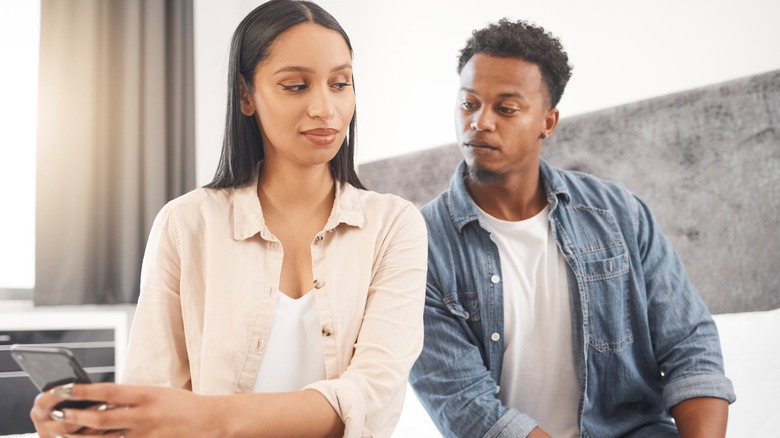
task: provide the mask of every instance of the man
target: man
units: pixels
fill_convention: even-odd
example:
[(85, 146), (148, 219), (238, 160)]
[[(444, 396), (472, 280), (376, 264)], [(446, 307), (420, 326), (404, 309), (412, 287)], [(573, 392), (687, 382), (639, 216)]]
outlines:
[(609, 437), (724, 436), (729, 404), (735, 400), (731, 382), (725, 377), (716, 325), (688, 278), (678, 257), (644, 203), (619, 185), (589, 175), (553, 168), (540, 157), (541, 143), (554, 132), (560, 115), (556, 108), (572, 71), (560, 42), (542, 28), (523, 22), (502, 21), (475, 32), (461, 52), (458, 68), (461, 85), (456, 113), (457, 139), (464, 158), (454, 175), (448, 190), (423, 208), (429, 231), (429, 268), (426, 305), (424, 349), (409, 378), (424, 406), (445, 437)]

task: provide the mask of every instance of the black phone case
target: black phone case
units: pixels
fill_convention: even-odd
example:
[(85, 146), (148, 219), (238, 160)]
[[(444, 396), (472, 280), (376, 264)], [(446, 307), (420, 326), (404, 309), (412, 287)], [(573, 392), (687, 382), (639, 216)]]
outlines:
[[(62, 347), (52, 347), (16, 344), (11, 347), (11, 356), (28, 375), (36, 387), (42, 392), (70, 383), (92, 383), (91, 379), (70, 350)], [(54, 407), (59, 410), (66, 408), (82, 409), (102, 403), (98, 401), (86, 400), (64, 400)]]

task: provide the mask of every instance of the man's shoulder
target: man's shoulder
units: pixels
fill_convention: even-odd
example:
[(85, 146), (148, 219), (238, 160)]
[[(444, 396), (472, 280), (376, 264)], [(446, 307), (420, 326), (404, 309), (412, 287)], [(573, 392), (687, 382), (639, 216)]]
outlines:
[(621, 191), (626, 191), (625, 187), (620, 183), (616, 181), (607, 179), (585, 171), (579, 170), (574, 170), (566, 169), (550, 165), (547, 165), (547, 169), (569, 188), (573, 186), (582, 186), (585, 188), (593, 190), (598, 189), (603, 189)]
[(443, 213), (447, 213), (447, 201), (448, 193), (449, 192), (445, 191), (423, 205), (420, 209), (421, 212), (426, 219), (426, 220), (440, 220)]
[(453, 217), (452, 207), (448, 192), (444, 192), (425, 204), (420, 209), (428, 230), (429, 244), (429, 248), (433, 249), (440, 248), (446, 248), (457, 244), (463, 237), (461, 232)]
[(577, 204), (595, 204), (599, 205), (604, 203), (613, 204), (617, 203), (623, 205), (633, 197), (633, 193), (620, 182), (606, 179), (593, 174), (582, 171), (564, 169), (547, 164), (546, 177), (551, 190), (557, 193), (567, 193), (572, 203)]

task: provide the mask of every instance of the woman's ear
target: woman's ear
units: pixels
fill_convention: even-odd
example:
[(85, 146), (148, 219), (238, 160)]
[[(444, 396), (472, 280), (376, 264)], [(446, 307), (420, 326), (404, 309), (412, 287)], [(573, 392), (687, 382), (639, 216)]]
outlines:
[(242, 75), (240, 75), (240, 94), (241, 92), (240, 103), (241, 111), (244, 115), (249, 116), (254, 115), (256, 110), (253, 97)]

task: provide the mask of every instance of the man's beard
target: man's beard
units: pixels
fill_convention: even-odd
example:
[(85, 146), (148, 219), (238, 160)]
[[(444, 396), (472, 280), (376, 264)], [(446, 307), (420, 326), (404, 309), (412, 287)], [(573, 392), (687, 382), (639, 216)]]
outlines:
[(474, 165), (467, 165), (467, 170), (466, 175), (468, 179), (474, 182), (482, 184), (490, 184), (495, 183), (501, 180), (501, 174), (497, 172), (490, 170)]

